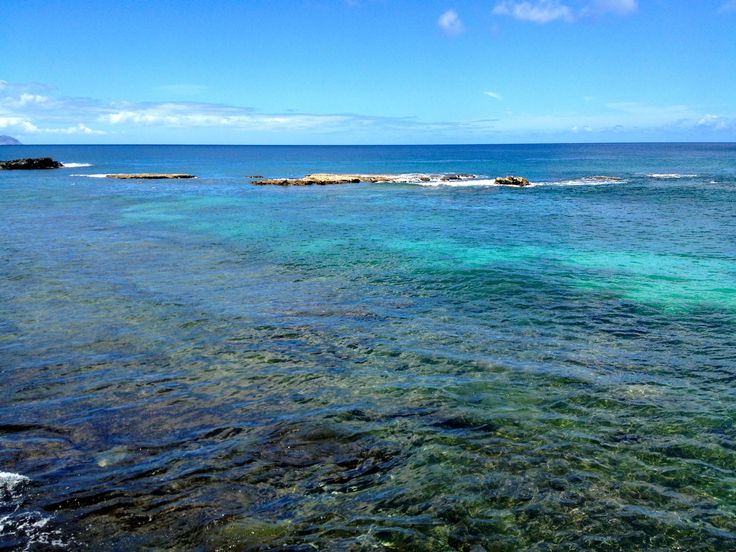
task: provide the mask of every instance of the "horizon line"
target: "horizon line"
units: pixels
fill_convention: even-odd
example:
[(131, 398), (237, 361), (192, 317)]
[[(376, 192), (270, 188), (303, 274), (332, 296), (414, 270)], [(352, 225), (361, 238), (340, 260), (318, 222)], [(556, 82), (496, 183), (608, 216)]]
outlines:
[(451, 146), (461, 147), (474, 146), (522, 146), (545, 145), (638, 145), (649, 144), (653, 145), (674, 144), (736, 144), (736, 140), (730, 141), (647, 141), (583, 142), (528, 142), (446, 143), (392, 143), (382, 144), (378, 143), (364, 144), (322, 144), (318, 143), (286, 144), (199, 143), (72, 143), (0, 144), (0, 148), (7, 147), (87, 146), (198, 146), (221, 147), (418, 147)]

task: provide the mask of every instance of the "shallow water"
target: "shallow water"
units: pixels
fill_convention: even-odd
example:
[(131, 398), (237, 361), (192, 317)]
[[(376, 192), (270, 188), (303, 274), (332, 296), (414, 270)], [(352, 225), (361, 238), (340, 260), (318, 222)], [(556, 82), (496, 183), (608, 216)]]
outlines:
[[(45, 172), (0, 172), (0, 472), (29, 478), (0, 496), (0, 549), (181, 550), (728, 550), (736, 548), (736, 199), (736, 145), (345, 147), (7, 146), (2, 158), (50, 155), (62, 161), (92, 165)], [(539, 184), (529, 189), (371, 184), (297, 188), (250, 187), (243, 175), (288, 176), (326, 172), (471, 172), (489, 177), (520, 173)], [(195, 181), (110, 181), (70, 175), (109, 172), (193, 172)], [(623, 178), (621, 183), (586, 184), (579, 179), (597, 174)]]

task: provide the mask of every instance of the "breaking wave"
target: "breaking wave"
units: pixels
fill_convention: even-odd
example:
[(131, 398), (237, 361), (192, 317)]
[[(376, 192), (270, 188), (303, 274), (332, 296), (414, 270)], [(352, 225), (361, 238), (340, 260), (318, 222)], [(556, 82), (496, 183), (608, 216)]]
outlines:
[(66, 168), (76, 168), (89, 167), (94, 166), (90, 163), (70, 163), (62, 162), (63, 167)]
[(570, 186), (584, 186), (601, 185), (618, 184), (628, 182), (624, 179), (619, 177), (607, 176), (592, 176), (588, 177), (541, 182), (537, 182), (534, 184), (541, 185)]
[[(526, 187), (549, 186), (581, 186), (604, 185), (625, 183), (627, 180), (619, 177), (607, 176), (591, 176), (578, 178), (546, 181), (531, 181)], [(432, 179), (428, 181), (420, 181), (416, 180), (412, 182), (423, 186), (436, 187), (440, 186), (461, 187), (480, 187), (489, 186), (518, 187), (499, 184), (495, 178), (484, 178), (475, 177), (456, 180)]]
[(18, 550), (29, 550), (63, 548), (69, 547), (69, 543), (64, 540), (59, 530), (48, 527), (51, 518), (37, 511), (23, 509), (23, 491), (30, 482), (29, 478), (20, 474), (8, 472), (0, 472), (0, 546), (7, 544)]
[(698, 176), (697, 174), (690, 174), (668, 173), (652, 173), (645, 176), (656, 179), (675, 179), (694, 178)]
[(426, 181), (406, 181), (408, 182), (417, 184), (421, 186), (430, 187), (438, 187), (442, 186), (449, 187), (472, 187), (495, 186), (499, 186), (495, 179), (491, 179), (475, 178), (476, 179), (453, 180), (447, 180), (435, 179)]

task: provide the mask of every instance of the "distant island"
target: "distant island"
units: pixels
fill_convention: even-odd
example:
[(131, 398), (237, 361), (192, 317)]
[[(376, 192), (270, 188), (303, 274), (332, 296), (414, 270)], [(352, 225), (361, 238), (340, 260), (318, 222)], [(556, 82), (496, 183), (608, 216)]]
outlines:
[(0, 135), (0, 145), (22, 145), (22, 143), (18, 140), (17, 139), (10, 136), (4, 135)]

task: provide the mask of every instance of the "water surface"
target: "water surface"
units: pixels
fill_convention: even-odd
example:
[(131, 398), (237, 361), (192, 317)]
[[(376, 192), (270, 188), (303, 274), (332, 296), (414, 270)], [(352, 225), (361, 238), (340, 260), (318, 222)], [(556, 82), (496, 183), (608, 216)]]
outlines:
[[(0, 175), (0, 549), (181, 550), (731, 550), (736, 541), (736, 144), (672, 145), (421, 146), (382, 147), (6, 146), (1, 158), (50, 155), (64, 162), (91, 166)], [(250, 186), (244, 175), (286, 176), (336, 172), (469, 172), (490, 177), (520, 173), (539, 185), (527, 189), (377, 184), (284, 188)], [(194, 172), (194, 181), (111, 181), (72, 175), (110, 172)], [(580, 177), (613, 175), (623, 182), (592, 185)]]

